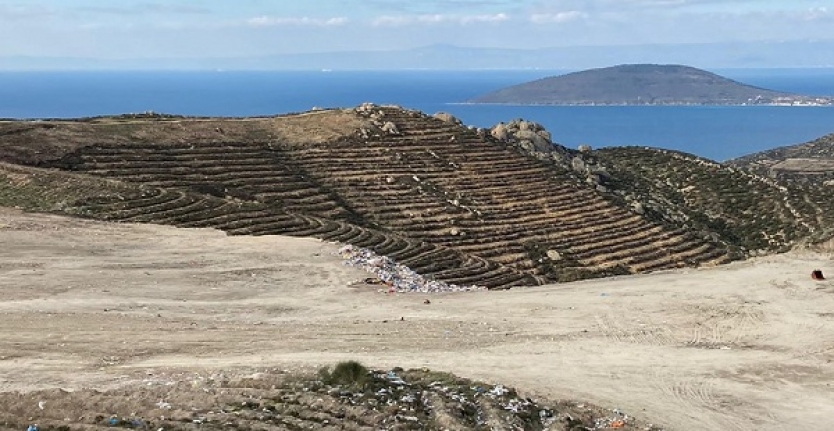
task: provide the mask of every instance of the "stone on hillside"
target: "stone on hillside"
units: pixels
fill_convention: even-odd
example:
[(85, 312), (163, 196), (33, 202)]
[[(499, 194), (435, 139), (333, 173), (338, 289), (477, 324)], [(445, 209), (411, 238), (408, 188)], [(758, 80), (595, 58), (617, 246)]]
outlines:
[(592, 147), (591, 146), (586, 144), (581, 144), (583, 145), (579, 145), (578, 150), (582, 153), (589, 153), (592, 151)]
[(548, 250), (546, 254), (549, 259), (554, 262), (557, 262), (563, 259), (560, 253), (555, 250)]
[(520, 130), (514, 134), (515, 139), (523, 143), (527, 142), (531, 143), (535, 151), (542, 152), (548, 152), (552, 150), (552, 144), (546, 139), (539, 134), (533, 131), (529, 130)]
[(450, 124), (457, 125), (463, 125), (462, 121), (453, 115), (449, 113), (445, 112), (438, 112), (433, 115), (434, 119), (435, 118)]
[(395, 135), (399, 135), (400, 133), (399, 129), (397, 127), (394, 123), (389, 121), (384, 124), (381, 129), (384, 132), (388, 134)]
[(645, 209), (642, 203), (638, 202), (632, 202), (631, 205), (632, 210), (636, 213), (640, 215), (644, 215), (645, 213)]
[(372, 103), (364, 103), (357, 107), (356, 110), (357, 112), (366, 114), (370, 114), (376, 110), (377, 107), (378, 106)]
[(531, 141), (527, 140), (522, 140), (518, 145), (526, 152), (531, 153), (536, 152), (536, 149), (534, 145)]
[(507, 141), (509, 138), (509, 132), (507, 127), (504, 123), (500, 123), (493, 127), (491, 131), (491, 135), (496, 139), (500, 141)]
[(582, 158), (577, 156), (572, 159), (571, 164), (574, 171), (578, 173), (583, 173), (583, 174), (587, 171), (587, 167), (583, 159)]

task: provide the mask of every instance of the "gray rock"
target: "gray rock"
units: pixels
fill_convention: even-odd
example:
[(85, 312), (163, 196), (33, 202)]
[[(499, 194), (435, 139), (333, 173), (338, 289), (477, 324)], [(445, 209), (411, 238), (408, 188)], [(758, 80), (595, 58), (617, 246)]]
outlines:
[(381, 129), (384, 132), (391, 135), (398, 135), (401, 133), (400, 132), (397, 127), (394, 123), (389, 121), (384, 124)]
[(493, 127), (491, 131), (491, 135), (496, 139), (500, 141), (507, 141), (510, 135), (508, 129), (506, 125), (502, 123), (500, 123)]
[(536, 152), (536, 148), (534, 144), (530, 141), (528, 140), (524, 140), (519, 143), (520, 147), (525, 151), (529, 153)]
[(562, 260), (562, 256), (561, 255), (558, 251), (554, 250), (548, 250), (546, 254), (548, 258), (552, 261), (557, 262)]
[(521, 130), (515, 133), (515, 139), (522, 141), (522, 142), (527, 141), (531, 143), (534, 147), (535, 151), (542, 152), (548, 152), (552, 151), (552, 146), (551, 142), (546, 139), (536, 132), (529, 130)]
[(583, 174), (587, 171), (587, 167), (586, 164), (583, 159), (577, 156), (572, 159), (571, 164), (574, 171), (578, 173), (583, 173)]
[(459, 125), (463, 125), (462, 121), (453, 115), (449, 113), (445, 112), (438, 112), (433, 115), (433, 117), (450, 124)]
[(582, 153), (589, 153), (592, 151), (592, 147), (591, 146), (586, 144), (581, 144), (583, 145), (579, 145), (578, 150)]

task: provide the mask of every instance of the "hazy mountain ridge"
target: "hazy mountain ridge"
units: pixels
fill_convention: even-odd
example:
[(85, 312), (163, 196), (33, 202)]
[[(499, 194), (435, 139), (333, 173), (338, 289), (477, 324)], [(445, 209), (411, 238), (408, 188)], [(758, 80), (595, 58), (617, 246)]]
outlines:
[(472, 99), (471, 103), (523, 104), (536, 105), (815, 105), (830, 105), (834, 102), (833, 98), (798, 95), (765, 89), (743, 84), (707, 71), (687, 66), (673, 65), (632, 64), (582, 71), (542, 79), (509, 87)]
[(0, 58), (0, 70), (217, 70), (319, 70), (323, 69), (344, 70), (383, 70), (406, 69), (453, 70), (496, 69), (500, 70), (529, 69), (559, 70), (604, 67), (613, 63), (659, 63), (696, 64), (701, 67), (718, 68), (797, 68), (834, 67), (834, 39), (812, 41), (711, 43), (695, 44), (661, 44), (618, 46), (581, 46), (532, 49), (516, 48), (478, 48), (449, 45), (435, 45), (405, 50), (364, 50), (332, 52), (280, 54), (266, 56), (229, 58), (222, 57), (111, 59), (72, 57), (53, 58), (20, 56)]

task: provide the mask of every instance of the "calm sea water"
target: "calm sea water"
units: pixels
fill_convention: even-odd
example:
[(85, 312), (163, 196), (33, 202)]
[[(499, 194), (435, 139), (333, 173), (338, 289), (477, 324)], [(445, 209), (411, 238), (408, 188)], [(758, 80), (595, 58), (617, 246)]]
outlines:
[[(238, 116), (267, 115), (306, 111), (314, 107), (347, 107), (370, 101), (381, 104), (396, 104), (433, 113), (439, 111), (451, 112), (468, 124), (484, 127), (518, 118), (541, 122), (553, 133), (554, 140), (572, 148), (584, 142), (593, 146), (640, 145), (677, 149), (717, 160), (722, 160), (779, 146), (805, 142), (834, 131), (834, 107), (542, 107), (467, 105), (459, 103), (478, 95), (506, 86), (563, 73), (565, 71), (465, 71), (338, 72), (46, 72), (0, 73), (0, 118), (64, 118), (150, 111), (202, 116)], [(795, 70), (730, 70), (717, 72), (736, 80), (766, 88), (815, 95), (834, 95), (834, 69), (799, 69)]]

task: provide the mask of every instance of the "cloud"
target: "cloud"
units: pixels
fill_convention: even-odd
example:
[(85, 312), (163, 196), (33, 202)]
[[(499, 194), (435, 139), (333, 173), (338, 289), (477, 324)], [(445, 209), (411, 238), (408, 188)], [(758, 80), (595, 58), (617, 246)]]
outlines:
[(382, 16), (378, 17), (370, 23), (374, 26), (386, 26), (391, 27), (426, 24), (454, 24), (465, 25), (483, 23), (499, 23), (508, 21), (512, 18), (507, 14), (501, 12), (496, 14), (462, 15), (438, 14), (410, 15)]
[(466, 11), (479, 10), (483, 11), (494, 10), (505, 10), (509, 7), (514, 7), (533, 2), (535, 0), (430, 0), (414, 1), (392, 0), (366, 0), (362, 3), (377, 11), (387, 11), (409, 15), (430, 13), (436, 11)]
[(46, 7), (41, 5), (8, 5), (0, 4), (0, 19), (11, 19), (9, 20), (20, 19), (43, 18), (52, 17), (58, 15), (57, 11), (55, 9)]
[(346, 25), (350, 20), (345, 17), (317, 18), (305, 17), (276, 17), (264, 15), (247, 20), (246, 24), (253, 27), (297, 26), (330, 27)]
[(588, 14), (580, 11), (572, 10), (574, 11), (540, 14), (534, 14), (529, 17), (531, 22), (538, 24), (565, 23), (582, 19), (588, 17)]
[(834, 18), (834, 13), (826, 7), (815, 7), (807, 10), (804, 15), (804, 19), (807, 21), (814, 21), (823, 20), (827, 19)]
[(207, 8), (193, 5), (154, 3), (141, 3), (130, 6), (120, 6), (116, 5), (110, 6), (82, 6), (73, 8), (72, 11), (80, 13), (98, 14), (121, 15), (131, 16), (138, 14), (181, 15), (206, 14), (211, 12)]

